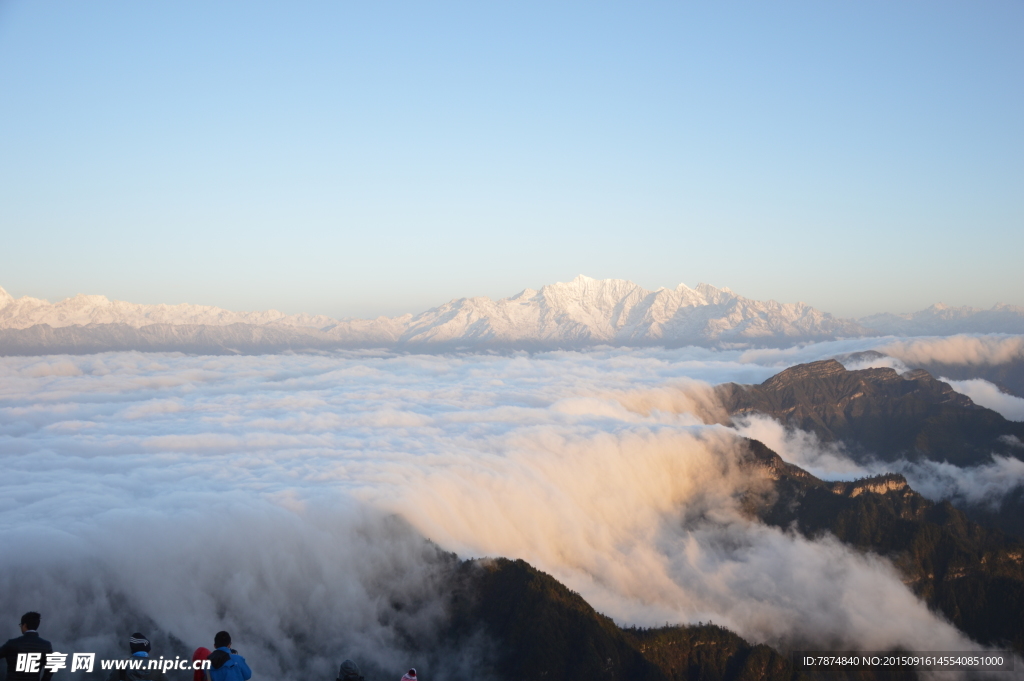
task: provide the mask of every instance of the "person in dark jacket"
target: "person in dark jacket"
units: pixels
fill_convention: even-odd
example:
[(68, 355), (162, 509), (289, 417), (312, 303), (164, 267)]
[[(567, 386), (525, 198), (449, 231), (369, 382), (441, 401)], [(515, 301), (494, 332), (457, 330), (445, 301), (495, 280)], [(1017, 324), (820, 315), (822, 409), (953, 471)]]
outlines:
[(347, 659), (342, 662), (338, 676), (336, 681), (364, 681), (363, 677), (360, 674), (358, 666), (351, 659)]
[(228, 632), (222, 631), (216, 634), (214, 640), (215, 650), (210, 653), (209, 658), (212, 667), (207, 671), (207, 681), (247, 681), (251, 678), (252, 673), (244, 658), (231, 649), (231, 638)]
[[(48, 681), (53, 674), (45, 669), (46, 655), (54, 651), (50, 642), (39, 637), (38, 630), (42, 616), (36, 612), (28, 612), (23, 615), (20, 622), (22, 636), (8, 640), (0, 649), (0, 655), (6, 659), (7, 666), (6, 675), (7, 681)], [(38, 663), (35, 667), (36, 671), (17, 671), (17, 659), (19, 654), (39, 654)]]

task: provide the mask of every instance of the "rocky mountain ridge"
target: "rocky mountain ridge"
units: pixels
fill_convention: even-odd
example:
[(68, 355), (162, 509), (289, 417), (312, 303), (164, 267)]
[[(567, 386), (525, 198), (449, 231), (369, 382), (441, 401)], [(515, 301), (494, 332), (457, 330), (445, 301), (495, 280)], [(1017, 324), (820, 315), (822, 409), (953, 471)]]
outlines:
[(782, 528), (795, 529), (811, 539), (828, 533), (851, 547), (889, 558), (913, 592), (977, 641), (991, 645), (1010, 645), (1016, 652), (1024, 651), (1024, 621), (1018, 616), (1024, 606), (1024, 541), (970, 520), (967, 515), (947, 502), (931, 502), (912, 489), (902, 475), (889, 474), (848, 482), (826, 482), (787, 462), (760, 441), (747, 441), (753, 463), (765, 469), (774, 485), (767, 491), (752, 495), (745, 501), (748, 512), (762, 522)]
[[(901, 374), (890, 368), (847, 370), (836, 360), (825, 360), (788, 368), (759, 385), (722, 384), (715, 389), (726, 411), (736, 420), (755, 414), (768, 415), (785, 425), (815, 434), (822, 443), (841, 442), (847, 455), (862, 465), (875, 465), (879, 462), (915, 461), (948, 462), (961, 467), (988, 465), (994, 454), (1023, 460), (1024, 422), (1010, 421), (995, 411), (976, 405), (971, 399), (920, 369)], [(997, 504), (956, 502), (971, 519), (1024, 539), (1024, 486), (1010, 490)], [(800, 477), (807, 474), (792, 467), (781, 469), (777, 474)], [(903, 478), (872, 482), (896, 487), (907, 485)], [(848, 493), (851, 498), (859, 493), (853, 487)], [(837, 489), (847, 483), (832, 484)]]
[(716, 392), (726, 410), (735, 418), (754, 413), (771, 416), (785, 425), (814, 433), (823, 442), (843, 441), (850, 456), (862, 464), (877, 458), (884, 461), (927, 459), (968, 466), (987, 462), (994, 453), (1021, 458), (1021, 450), (1006, 438), (1024, 438), (1024, 423), (1009, 421), (996, 412), (977, 405), (969, 398), (921, 369), (900, 374), (890, 367), (848, 370), (836, 360), (822, 360), (788, 368), (758, 385), (724, 384), (716, 387)]

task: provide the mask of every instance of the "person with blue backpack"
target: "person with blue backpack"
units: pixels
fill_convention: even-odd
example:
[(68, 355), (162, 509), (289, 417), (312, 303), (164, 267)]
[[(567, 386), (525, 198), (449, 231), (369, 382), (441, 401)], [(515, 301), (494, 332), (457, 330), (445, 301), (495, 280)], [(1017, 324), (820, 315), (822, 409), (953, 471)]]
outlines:
[(225, 631), (220, 631), (215, 636), (214, 642), (215, 650), (211, 652), (208, 658), (210, 662), (210, 668), (207, 672), (207, 681), (247, 681), (251, 678), (252, 673), (244, 658), (231, 648), (231, 638), (229, 633)]

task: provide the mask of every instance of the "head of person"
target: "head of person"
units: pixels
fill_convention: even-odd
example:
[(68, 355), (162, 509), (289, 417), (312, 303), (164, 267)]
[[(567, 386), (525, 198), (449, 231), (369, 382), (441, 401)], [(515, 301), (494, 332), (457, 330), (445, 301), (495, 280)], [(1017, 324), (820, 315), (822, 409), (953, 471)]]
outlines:
[(223, 648), (225, 647), (230, 648), (231, 644), (231, 637), (229, 633), (225, 631), (219, 631), (215, 636), (214, 640), (214, 644), (215, 648)]
[(148, 654), (151, 650), (151, 645), (149, 640), (140, 632), (134, 632), (129, 638), (129, 644), (131, 652), (133, 655), (137, 653), (144, 652)]
[(22, 617), (20, 623), (23, 632), (37, 630), (40, 624), (41, 616), (38, 612), (27, 612)]
[(338, 678), (340, 681), (344, 681), (350, 679), (358, 679), (360, 675), (358, 666), (351, 659), (347, 659), (342, 662)]
[(417, 679), (417, 673), (415, 669), (416, 668), (410, 668), (408, 672), (407, 671), (407, 676), (413, 679)]

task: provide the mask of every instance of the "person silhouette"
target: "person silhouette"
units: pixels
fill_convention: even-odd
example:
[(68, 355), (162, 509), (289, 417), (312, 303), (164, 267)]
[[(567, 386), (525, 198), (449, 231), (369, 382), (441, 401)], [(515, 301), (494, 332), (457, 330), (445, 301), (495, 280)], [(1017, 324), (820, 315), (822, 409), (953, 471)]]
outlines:
[[(6, 641), (0, 649), (0, 655), (6, 659), (7, 666), (6, 677), (7, 681), (49, 681), (53, 673), (45, 668), (46, 655), (53, 652), (52, 644), (39, 636), (38, 631), (42, 616), (36, 612), (27, 612), (22, 616), (19, 627), (23, 635)], [(38, 655), (29, 666), (35, 671), (22, 670), (18, 672), (18, 658), (20, 654)]]

